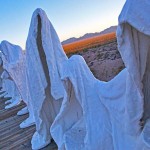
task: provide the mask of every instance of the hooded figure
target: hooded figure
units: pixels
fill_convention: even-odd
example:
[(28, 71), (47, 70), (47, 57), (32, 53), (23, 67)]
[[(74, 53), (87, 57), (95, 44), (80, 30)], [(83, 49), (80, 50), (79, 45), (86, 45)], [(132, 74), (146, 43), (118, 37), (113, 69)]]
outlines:
[(2, 41), (0, 47), (1, 45), (2, 57), (3, 63), (3, 67), (9, 74), (11, 78), (14, 82), (15, 83), (20, 94), (23, 100), (26, 104), (28, 108), (30, 113), (29, 114), (29, 118), (28, 118), (20, 124), (20, 127), (23, 128), (30, 126), (34, 124), (34, 120), (32, 110), (30, 107), (30, 96), (28, 93), (28, 86), (29, 82), (27, 81), (26, 72), (26, 67), (25, 60), (26, 62), (25, 54), (19, 46), (15, 45), (12, 44), (6, 41)]
[[(142, 133), (143, 138), (145, 143), (150, 147), (150, 143), (148, 139), (150, 136), (150, 130), (148, 130), (150, 123), (149, 118), (150, 120), (150, 89), (149, 91), (150, 85), (150, 16), (149, 18), (150, 10), (150, 1), (146, 0), (127, 0), (121, 13), (119, 17), (119, 23), (117, 31), (118, 48), (119, 50), (126, 67), (130, 75), (130, 79), (129, 79), (127, 84), (130, 86), (130, 81), (132, 80), (135, 84), (140, 97), (139, 96), (139, 99), (132, 100), (135, 98), (129, 99), (128, 98), (126, 102), (128, 105), (127, 109), (128, 121), (127, 125), (130, 129), (130, 131), (134, 131), (134, 135), (141, 131), (139, 122), (141, 121), (144, 122), (144, 129)], [(129, 112), (134, 112), (134, 116), (129, 114)], [(132, 125), (130, 124), (134, 123), (134, 129)], [(130, 91), (127, 93), (130, 94)]]
[(18, 105), (21, 101), (21, 98), (17, 88), (14, 82), (11, 78), (6, 70), (4, 70), (1, 76), (1, 77), (3, 80), (3, 87), (4, 89), (7, 93), (7, 95), (3, 97), (11, 97), (11, 99), (6, 101), (6, 102), (4, 103), (9, 105), (5, 106), (5, 109), (8, 109)]
[(29, 88), (29, 94), (31, 97), (31, 103), (34, 114), (35, 121), (36, 125), (36, 131), (33, 136), (31, 141), (33, 149), (39, 149), (45, 146), (50, 143), (51, 139), (50, 131), (50, 127), (54, 119), (59, 111), (61, 104), (61, 100), (64, 95), (64, 88), (61, 79), (61, 75), (63, 71), (62, 69), (62, 65), (67, 59), (67, 58), (63, 50), (56, 32), (45, 13), (42, 9), (37, 9), (33, 14), (31, 22), (28, 36), (26, 44), (26, 55), (27, 61), (26, 65), (27, 69), (27, 79), (30, 83)]
[[(133, 136), (126, 127), (127, 116), (126, 111), (127, 87), (127, 83), (129, 76), (129, 72), (125, 69), (109, 82), (104, 82), (100, 81), (94, 77), (92, 73), (81, 56), (73, 56), (68, 60), (64, 66), (64, 73), (61, 78), (63, 81), (66, 88), (66, 94), (64, 97), (60, 111), (52, 125), (51, 129), (51, 133), (60, 150), (80, 149), (87, 150), (109, 150), (133, 150), (137, 148), (136, 146), (138, 138), (139, 137), (135, 135)], [(131, 93), (131, 97), (138, 99), (139, 96), (134, 83), (135, 82), (131, 82), (133, 89), (129, 89)]]
[(150, 149), (149, 143), (150, 131), (150, 121), (147, 121), (143, 131), (140, 125), (142, 119), (147, 120), (150, 115), (149, 111), (150, 106), (149, 97), (150, 75), (149, 77), (150, 67), (149, 55), (150, 41), (149, 35), (150, 19), (147, 17), (150, 12), (150, 2), (137, 0), (127, 0), (119, 18), (119, 24), (117, 34), (119, 49), (125, 64), (126, 68), (113, 79), (108, 82), (102, 82), (94, 78), (92, 74), (82, 58), (76, 56), (69, 59), (67, 63), (64, 66), (64, 74), (61, 78), (66, 86), (66, 94), (64, 97), (60, 111), (51, 127), (51, 133), (60, 150), (68, 149), (68, 150), (72, 149), (99, 150), (139, 150), (143, 149), (147, 150)]
[(65, 88), (65, 94), (60, 111), (52, 125), (51, 130), (51, 134), (58, 146), (59, 150), (87, 150), (96, 150), (101, 147), (104, 150), (109, 150), (113, 149), (111, 137), (110, 132), (110, 122), (107, 110), (103, 105), (99, 98), (96, 85), (100, 81), (96, 79), (81, 56), (73, 56), (64, 64), (63, 68), (64, 72), (61, 77), (63, 81)]
[[(8, 95), (4, 96), (4, 98), (7, 97), (13, 97), (13, 95), (15, 95), (14, 91), (15, 93), (15, 88), (16, 88), (14, 83), (11, 79), (7, 71), (5, 69), (1, 75), (1, 79), (3, 80), (3, 84), (2, 84), (4, 92), (5, 90), (7, 94)], [(12, 98), (11, 100), (8, 101), (12, 102)], [(6, 102), (5, 105), (7, 102), (6, 100)]]

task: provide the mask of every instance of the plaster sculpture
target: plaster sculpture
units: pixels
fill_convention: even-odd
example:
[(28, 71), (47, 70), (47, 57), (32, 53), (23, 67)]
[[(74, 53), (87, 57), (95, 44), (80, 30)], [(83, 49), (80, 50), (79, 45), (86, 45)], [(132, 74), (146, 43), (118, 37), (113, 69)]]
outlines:
[(27, 62), (26, 60), (27, 76), (29, 83), (30, 81), (29, 88), (29, 94), (31, 97), (31, 104), (34, 114), (35, 121), (36, 127), (36, 131), (33, 136), (31, 141), (32, 145), (32, 149), (39, 149), (49, 144), (51, 140), (50, 127), (57, 114), (59, 111), (64, 93), (64, 89), (61, 80), (62, 66), (63, 62), (67, 60), (67, 58), (63, 50), (58, 37), (52, 25), (47, 17), (45, 13), (42, 9), (37, 9), (33, 14), (31, 21), (29, 32), (26, 44), (26, 54)]
[[(82, 57), (78, 56), (74, 56), (68, 60), (68, 61), (64, 66), (64, 73), (61, 77), (64, 83), (66, 91), (59, 114), (58, 114), (51, 127), (51, 133), (60, 150), (68, 149), (99, 150), (97, 149), (106, 150), (142, 150), (140, 149), (149, 150), (150, 148), (150, 144), (149, 140), (150, 132), (150, 125), (149, 116), (150, 118), (149, 83), (150, 78), (149, 69), (150, 63), (149, 65), (150, 33), (150, 21), (149, 17), (150, 9), (150, 2), (137, 0), (127, 0), (119, 18), (119, 23), (117, 32), (118, 46), (120, 52), (126, 67), (123, 71), (118, 74), (115, 78), (108, 82), (103, 82), (96, 79), (90, 71)], [(141, 124), (144, 120), (144, 128), (143, 130)]]
[[(150, 100), (149, 102), (150, 93), (149, 89), (150, 83), (150, 27), (150, 21), (149, 17), (150, 9), (150, 1), (144, 0), (143, 1), (137, 0), (127, 0), (119, 17), (119, 23), (117, 33), (118, 47), (126, 67), (131, 77), (131, 79), (136, 85), (137, 90), (139, 94), (139, 99), (127, 99), (127, 103), (130, 104), (127, 108), (128, 119), (127, 128), (128, 126), (130, 131), (135, 131), (134, 133), (137, 134), (140, 132), (142, 136), (144, 144), (145, 143), (150, 149), (150, 143), (148, 139), (149, 135), (149, 129), (150, 121), (149, 123), (150, 113)], [(140, 120), (143, 124), (144, 128), (142, 131), (140, 125)], [(132, 111), (135, 114), (134, 117), (128, 113)], [(134, 123), (134, 130), (131, 124)], [(129, 85), (130, 83), (130, 79), (128, 83)]]
[[(118, 47), (126, 67), (125, 69), (118, 74), (115, 78), (108, 82), (101, 81), (95, 78), (82, 57), (80, 56), (73, 56), (69, 59), (67, 59), (60, 42), (58, 36), (43, 10), (38, 9), (33, 13), (26, 46), (25, 77), (28, 96), (27, 100), (33, 113), (33, 117), (36, 125), (36, 131), (32, 138), (32, 149), (40, 149), (50, 143), (52, 136), (58, 146), (58, 150), (100, 150), (150, 150), (150, 144), (149, 140), (150, 132), (150, 103), (149, 98), (150, 94), (149, 90), (150, 72), (150, 63), (149, 59), (150, 55), (150, 21), (149, 17), (150, 11), (150, 2), (146, 0), (127, 0), (120, 15), (117, 33)], [(5, 66), (6, 70), (10, 73), (9, 67)], [(143, 123), (143, 128), (140, 124)]]
[(23, 101), (24, 101), (27, 106), (30, 113), (29, 112), (29, 117), (24, 121), (20, 124), (20, 128), (24, 128), (28, 127), (32, 125), (34, 125), (34, 119), (32, 111), (32, 109), (30, 106), (30, 96), (28, 93), (28, 85), (29, 83), (27, 79), (26, 72), (26, 58), (25, 54), (19, 46), (15, 45), (12, 44), (7, 41), (2, 41), (0, 47), (0, 48), (2, 52), (3, 67), (9, 74), (12, 79), (15, 83)]

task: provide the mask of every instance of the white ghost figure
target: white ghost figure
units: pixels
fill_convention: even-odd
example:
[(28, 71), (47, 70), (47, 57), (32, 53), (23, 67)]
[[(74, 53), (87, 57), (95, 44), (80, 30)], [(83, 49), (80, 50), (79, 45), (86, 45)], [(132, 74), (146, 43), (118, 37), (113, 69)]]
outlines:
[[(128, 118), (127, 125), (128, 129), (135, 134), (142, 131), (142, 134), (143, 141), (149, 148), (150, 150), (150, 141), (148, 140), (150, 137), (150, 120), (149, 122), (150, 116), (150, 89), (149, 91), (150, 85), (150, 20), (149, 16), (150, 12), (150, 1), (146, 0), (141, 1), (139, 0), (127, 0), (125, 4), (119, 17), (119, 22), (117, 31), (117, 35), (118, 47), (123, 60), (128, 71), (130, 75), (130, 79), (134, 82), (137, 88), (140, 98), (138, 99), (127, 99), (127, 105), (128, 103), (127, 112)], [(140, 128), (139, 122), (140, 118), (144, 124), (144, 129), (142, 130)], [(130, 115), (130, 112), (134, 112), (135, 115)], [(128, 85), (130, 85), (130, 80), (128, 80)], [(130, 125), (134, 123), (134, 128)], [(137, 147), (142, 149), (144, 147)], [(130, 94), (130, 91), (127, 93)]]
[[(66, 91), (66, 95), (64, 97), (60, 111), (52, 125), (51, 129), (51, 133), (60, 150), (65, 150), (76, 149), (95, 150), (99, 149), (106, 150), (111, 150), (119, 148), (124, 144), (123, 150), (132, 148), (136, 141), (126, 134), (125, 133), (126, 131), (124, 126), (126, 121), (121, 118), (126, 117), (125, 110), (125, 106), (126, 94), (125, 96), (126, 88), (126, 81), (128, 74), (127, 70), (125, 69), (118, 75), (115, 78), (108, 82), (102, 82), (95, 78), (82, 57), (80, 56), (72, 56), (66, 63), (64, 66), (64, 73), (61, 78), (64, 83)], [(126, 144), (132, 141), (134, 143), (131, 145)], [(122, 139), (119, 138), (122, 134)], [(116, 141), (114, 144), (114, 140)]]
[(11, 80), (8, 78), (10, 77), (8, 73), (4, 70), (1, 75), (1, 78), (3, 82), (2, 83), (2, 91), (6, 92), (0, 96), (5, 97), (12, 97), (13, 93), (12, 91), (14, 91), (10, 88), (11, 86)]
[(0, 46), (2, 54), (3, 66), (3, 67), (9, 74), (12, 79), (16, 85), (19, 92), (23, 100), (26, 104), (30, 113), (29, 114), (29, 118), (28, 118), (20, 124), (20, 127), (23, 128), (30, 126), (34, 124), (34, 120), (32, 110), (30, 107), (30, 102), (29, 104), (30, 99), (30, 95), (28, 93), (28, 84), (29, 84), (27, 79), (26, 72), (26, 59), (25, 52), (22, 51), (21, 47), (12, 44), (7, 41), (2, 41)]
[[(66, 91), (59, 114), (56, 117), (51, 127), (51, 134), (58, 146), (58, 150), (77, 150), (75, 149), (89, 150), (142, 150), (140, 149), (149, 150), (150, 148), (150, 144), (149, 140), (150, 136), (150, 122), (149, 118), (150, 114), (150, 103), (149, 99), (150, 95), (149, 86), (150, 88), (150, 57), (150, 20), (149, 16), (150, 12), (150, 2), (146, 0), (141, 1), (139, 0), (127, 0), (125, 5), (120, 15), (118, 29), (117, 31), (118, 47), (126, 67), (123, 71), (118, 74), (115, 78), (108, 82), (103, 82), (95, 79), (81, 56), (72, 56), (63, 66), (64, 73), (61, 77), (65, 86)], [(143, 119), (146, 123), (143, 130), (140, 124)]]
[(31, 97), (31, 104), (34, 114), (35, 121), (36, 127), (36, 131), (33, 136), (31, 141), (32, 145), (32, 149), (39, 149), (49, 144), (51, 140), (50, 127), (57, 114), (59, 111), (61, 104), (61, 100), (64, 95), (64, 88), (61, 79), (61, 75), (63, 71), (62, 69), (62, 65), (67, 59), (67, 58), (63, 50), (56, 32), (45, 13), (42, 9), (37, 9), (33, 14), (31, 21), (29, 32), (26, 44), (26, 62), (27, 74), (27, 78), (29, 82), (29, 94)]
[(18, 103), (19, 105), (21, 101), (21, 97), (15, 84), (13, 80), (11, 80), (11, 78), (7, 71), (4, 70), (1, 76), (4, 81), (5, 85), (4, 84), (5, 88), (5, 89), (8, 94), (5, 96), (3, 97), (11, 97), (11, 99), (6, 101), (5, 104), (9, 104), (5, 106), (5, 109), (8, 109), (18, 105)]

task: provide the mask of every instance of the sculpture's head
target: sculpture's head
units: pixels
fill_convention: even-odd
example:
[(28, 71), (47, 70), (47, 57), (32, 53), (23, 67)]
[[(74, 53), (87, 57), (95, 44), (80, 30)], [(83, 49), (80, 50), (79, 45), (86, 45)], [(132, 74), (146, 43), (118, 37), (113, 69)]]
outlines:
[(22, 53), (22, 50), (20, 46), (9, 43), (11, 42), (6, 41), (2, 41), (1, 44), (1, 53), (3, 62), (12, 63), (16, 63), (14, 62), (18, 61), (19, 57), (20, 57), (20, 53)]

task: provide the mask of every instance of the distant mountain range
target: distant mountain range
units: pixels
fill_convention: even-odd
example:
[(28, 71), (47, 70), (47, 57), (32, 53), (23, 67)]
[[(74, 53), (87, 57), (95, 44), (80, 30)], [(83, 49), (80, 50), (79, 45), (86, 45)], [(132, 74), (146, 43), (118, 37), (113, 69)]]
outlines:
[(117, 26), (112, 26), (100, 32), (90, 33), (88, 33), (78, 38), (73, 37), (63, 41), (62, 44), (62, 45), (67, 44), (81, 40), (88, 38), (91, 38), (92, 37), (101, 35), (113, 32), (116, 32)]

